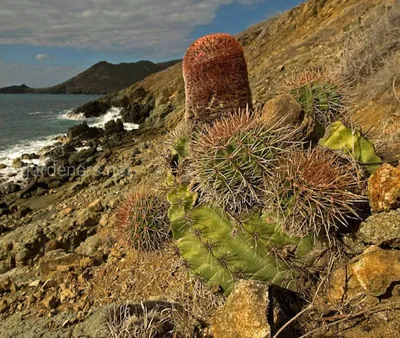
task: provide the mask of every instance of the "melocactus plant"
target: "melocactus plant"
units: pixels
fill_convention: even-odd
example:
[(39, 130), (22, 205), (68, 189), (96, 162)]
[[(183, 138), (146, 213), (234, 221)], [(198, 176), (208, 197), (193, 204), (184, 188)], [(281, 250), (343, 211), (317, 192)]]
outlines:
[(315, 119), (316, 122), (324, 126), (340, 118), (343, 114), (346, 107), (349, 102), (349, 98), (344, 81), (336, 74), (313, 70), (309, 70), (298, 74), (294, 74), (286, 79), (284, 84), (280, 90), (284, 93), (288, 93), (294, 96), (296, 100), (301, 104), (303, 112)]
[(225, 209), (238, 212), (260, 203), (260, 199), (266, 187), (275, 180), (275, 173), (280, 157), (286, 156), (288, 149), (298, 143), (292, 140), (297, 131), (292, 125), (278, 128), (267, 126), (257, 113), (250, 114), (248, 111), (231, 114), (217, 121), (211, 126), (205, 126), (197, 135), (193, 143), (189, 169), (192, 176), (192, 180), (200, 194), (203, 201), (213, 203)]
[(194, 42), (188, 49), (184, 57), (183, 64), (183, 75), (185, 83), (186, 99), (186, 119), (191, 119), (195, 121), (210, 122), (225, 112), (229, 112), (234, 109), (246, 108), (246, 106), (251, 106), (251, 93), (248, 80), (247, 65), (245, 59), (243, 47), (236, 39), (228, 34), (219, 33), (205, 36)]
[(144, 251), (150, 251), (159, 249), (168, 240), (170, 229), (168, 215), (168, 202), (164, 199), (160, 197), (154, 192), (147, 192), (139, 191), (127, 197), (120, 207), (116, 215), (117, 225), (122, 231), (123, 238), (133, 247), (137, 250)]
[(340, 225), (347, 226), (350, 218), (359, 218), (358, 214), (360, 205), (365, 199), (362, 195), (363, 183), (354, 164), (323, 148), (318, 147), (307, 151), (291, 150), (286, 160), (280, 165), (280, 185), (275, 192), (265, 204), (275, 207), (278, 213), (278, 218), (282, 219), (285, 230), (292, 235), (299, 236), (304, 236), (312, 232), (318, 235), (322, 229), (329, 238), (332, 229), (337, 229)]

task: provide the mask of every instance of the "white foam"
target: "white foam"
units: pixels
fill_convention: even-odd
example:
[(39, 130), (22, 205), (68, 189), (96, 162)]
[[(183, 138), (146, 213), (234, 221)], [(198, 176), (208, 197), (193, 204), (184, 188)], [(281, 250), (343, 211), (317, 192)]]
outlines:
[[(24, 168), (20, 169), (12, 168), (12, 161), (20, 157), (24, 154), (39, 153), (39, 150), (45, 147), (54, 145), (60, 135), (52, 135), (49, 136), (31, 140), (25, 140), (7, 148), (4, 150), (0, 150), (0, 163), (4, 164), (8, 167), (0, 170), (0, 174), (9, 181), (21, 181)], [(121, 118), (121, 114), (122, 108), (118, 107), (111, 107), (106, 113), (106, 114), (97, 118), (93, 118), (85, 119), (84, 113), (71, 115), (72, 110), (64, 110), (63, 113), (56, 116), (61, 119), (67, 119), (79, 121), (87, 121), (89, 126), (103, 128), (107, 122)], [(47, 159), (42, 158), (38, 160), (22, 160), (29, 164), (34, 164), (41, 165), (45, 163)], [(124, 129), (129, 130), (138, 129), (140, 125), (132, 123), (124, 123)], [(32, 112), (31, 115), (46, 114), (43, 112)], [(7, 175), (17, 173), (18, 176), (7, 178)], [(87, 149), (89, 147), (84, 147), (76, 149), (79, 151)]]
[[(93, 127), (104, 128), (106, 123), (112, 120), (116, 121), (116, 120), (121, 118), (121, 114), (122, 108), (120, 107), (112, 107), (103, 115), (99, 117), (95, 118), (85, 118), (84, 113), (72, 114), (71, 110), (63, 113), (59, 118), (80, 121), (87, 121), (89, 126)], [(124, 129), (129, 130), (138, 129), (140, 125), (132, 123), (124, 123)]]
[(82, 121), (86, 119), (83, 113), (73, 114), (72, 115), (72, 110), (64, 110), (63, 113), (58, 116), (60, 119), (64, 119), (78, 121)]
[[(1, 169), (0, 172), (3, 176), (2, 178), (8, 181), (23, 181), (22, 173), (25, 167), (20, 169), (16, 169), (11, 166), (14, 160), (20, 157), (24, 154), (38, 153), (41, 149), (47, 146), (51, 146), (58, 141), (54, 140), (57, 135), (53, 135), (45, 137), (29, 140), (25, 140), (7, 148), (4, 150), (0, 150), (0, 163), (4, 164), (7, 166), (5, 169)], [(31, 160), (27, 159), (21, 160), (29, 165), (35, 164), (38, 165), (43, 165), (47, 160), (47, 158), (42, 157), (39, 159), (35, 159)], [(16, 174), (16, 176), (10, 177), (7, 176), (12, 174)]]

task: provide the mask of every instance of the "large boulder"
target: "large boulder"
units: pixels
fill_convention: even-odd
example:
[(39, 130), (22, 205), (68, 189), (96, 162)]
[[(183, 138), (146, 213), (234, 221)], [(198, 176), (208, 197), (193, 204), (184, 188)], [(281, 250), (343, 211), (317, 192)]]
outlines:
[(125, 106), (121, 112), (121, 116), (123, 121), (129, 123), (134, 123), (139, 124), (143, 123), (146, 118), (150, 116), (150, 113), (154, 110), (155, 106), (155, 102), (153, 98), (150, 98), (147, 102), (143, 104), (135, 101), (135, 102), (128, 103), (126, 107)]
[(124, 127), (123, 123), (121, 119), (117, 119), (115, 122), (115, 120), (111, 120), (106, 123), (104, 127), (106, 136), (107, 135), (110, 135), (123, 132), (124, 131)]
[(92, 101), (82, 106), (75, 110), (71, 113), (72, 116), (76, 115), (83, 114), (85, 118), (96, 117), (98, 117), (104, 115), (111, 108), (110, 104), (102, 102), (96, 101)]
[(99, 128), (95, 127), (89, 127), (86, 121), (82, 123), (74, 126), (70, 128), (69, 129), (67, 133), (68, 140), (70, 141), (78, 139), (81, 140), (88, 140), (96, 138), (101, 137), (103, 133), (103, 130)]

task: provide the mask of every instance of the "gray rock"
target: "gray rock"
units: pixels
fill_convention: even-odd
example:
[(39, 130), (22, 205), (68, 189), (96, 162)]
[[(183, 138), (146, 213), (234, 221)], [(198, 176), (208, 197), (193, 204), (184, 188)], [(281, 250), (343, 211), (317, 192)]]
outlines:
[(357, 233), (357, 238), (363, 242), (367, 244), (373, 244), (377, 246), (382, 246), (400, 249), (400, 210), (390, 210), (392, 211), (374, 214), (368, 218), (365, 222), (362, 223)]
[(87, 256), (92, 256), (97, 253), (98, 249), (102, 243), (102, 240), (99, 235), (96, 234), (87, 238), (76, 250), (77, 253)]

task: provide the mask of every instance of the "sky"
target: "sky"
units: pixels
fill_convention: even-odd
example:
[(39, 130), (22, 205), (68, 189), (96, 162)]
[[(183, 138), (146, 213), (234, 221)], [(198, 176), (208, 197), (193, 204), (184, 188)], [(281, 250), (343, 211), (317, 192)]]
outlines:
[(285, 11), (304, 1), (302, 0), (0, 0), (0, 87), (23, 84), (36, 88), (55, 85), (72, 77), (96, 63), (104, 60), (112, 63), (135, 62), (143, 59), (158, 62), (182, 58), (187, 47), (196, 39), (204, 35), (219, 32), (234, 34), (240, 33), (253, 24)]

